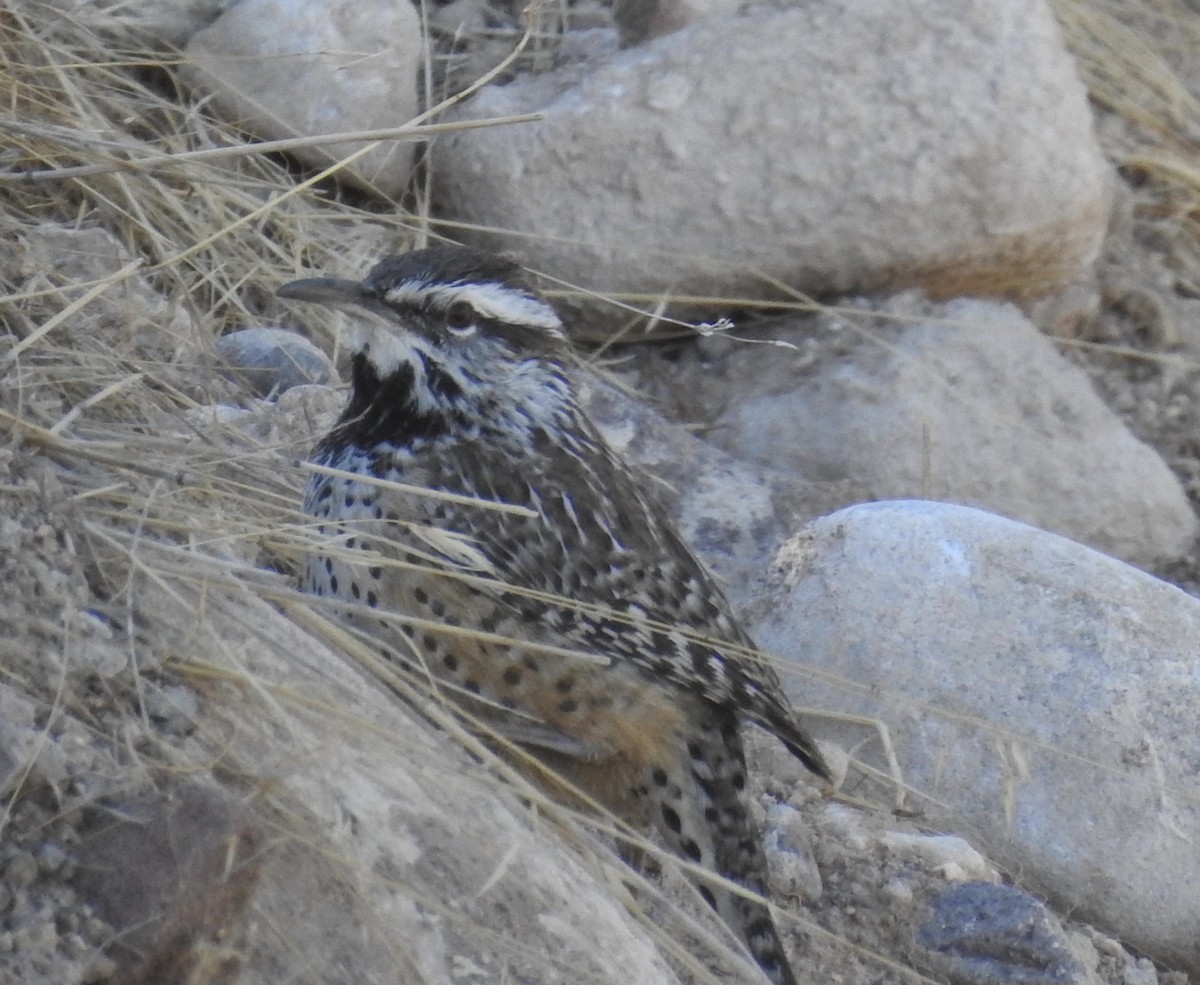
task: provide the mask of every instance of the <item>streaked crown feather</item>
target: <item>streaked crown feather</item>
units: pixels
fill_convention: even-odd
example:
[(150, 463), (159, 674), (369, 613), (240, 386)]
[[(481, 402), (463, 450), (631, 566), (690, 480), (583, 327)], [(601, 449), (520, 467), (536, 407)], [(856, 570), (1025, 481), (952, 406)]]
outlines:
[(554, 339), (561, 338), (561, 323), (553, 308), (530, 288), (519, 265), (507, 257), (458, 246), (441, 246), (384, 258), (369, 271), (363, 282), (365, 287), (375, 292), (379, 300), (397, 309), (448, 310), (453, 303), (465, 302), (486, 321), (505, 326), (539, 329)]

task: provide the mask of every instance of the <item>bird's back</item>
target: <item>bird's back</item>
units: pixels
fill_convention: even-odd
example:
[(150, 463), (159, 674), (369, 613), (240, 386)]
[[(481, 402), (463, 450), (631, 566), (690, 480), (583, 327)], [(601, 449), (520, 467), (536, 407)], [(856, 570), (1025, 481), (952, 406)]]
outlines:
[[(433, 600), (452, 591), (475, 598), (475, 613), (493, 628), (504, 627), (518, 636), (598, 654), (634, 668), (647, 684), (680, 691), (728, 709), (776, 734), (812, 771), (826, 775), (819, 753), (794, 718), (773, 668), (756, 652), (714, 579), (687, 549), (647, 486), (654, 480), (632, 471), (611, 452), (583, 413), (573, 406), (569, 441), (541, 440), (515, 445), (504, 432), (485, 427), (473, 436), (432, 437), (400, 447), (387, 440), (366, 448), (327, 439), (314, 456), (319, 463), (377, 478), (527, 509), (525, 514), (406, 494), (317, 475), (311, 479), (305, 507), (318, 518), (357, 527), (356, 546), (382, 552), (390, 562), (421, 563), (429, 570), (390, 574), (389, 583), (438, 581), (436, 549), (411, 532), (401, 532), (396, 521), (423, 524), (461, 539), (465, 557), (475, 548), (486, 566), (477, 580), (423, 589)], [(307, 575), (315, 591), (329, 591), (330, 568), (339, 566), (327, 556), (311, 558)], [(374, 587), (368, 564), (368, 576), (340, 580), (355, 601), (364, 601)], [(453, 556), (444, 559), (457, 577), (462, 571)], [(413, 551), (414, 537), (426, 556)]]

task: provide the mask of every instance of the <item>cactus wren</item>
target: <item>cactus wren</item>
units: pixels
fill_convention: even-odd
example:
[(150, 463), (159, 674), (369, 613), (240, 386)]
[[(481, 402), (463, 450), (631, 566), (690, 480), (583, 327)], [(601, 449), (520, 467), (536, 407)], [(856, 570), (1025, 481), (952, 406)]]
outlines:
[[(352, 396), (340, 420), (314, 452), (315, 463), (362, 476), (457, 494), (457, 499), (434, 499), (343, 476), (313, 474), (304, 502), (331, 548), (308, 559), (305, 590), (354, 602), (343, 612), (400, 663), (430, 676), (474, 710), (511, 720), (512, 734), (553, 762), (574, 763), (573, 780), (628, 819), (652, 822), (677, 854), (762, 894), (766, 887), (765, 856), (747, 811), (740, 721), (754, 722), (776, 735), (810, 770), (827, 779), (828, 771), (812, 740), (796, 721), (773, 670), (757, 655), (721, 592), (631, 470), (613, 454), (580, 408), (565, 366), (565, 342), (555, 310), (526, 286), (516, 265), (504, 258), (459, 247), (438, 247), (383, 259), (361, 282), (321, 279), (295, 281), (279, 288), (278, 296), (344, 309), (352, 315)], [(697, 887), (776, 984), (795, 982), (766, 907), (702, 880)], [(526, 508), (503, 512), (472, 505), (467, 496)], [(470, 628), (474, 633), (435, 633), (430, 624)]]

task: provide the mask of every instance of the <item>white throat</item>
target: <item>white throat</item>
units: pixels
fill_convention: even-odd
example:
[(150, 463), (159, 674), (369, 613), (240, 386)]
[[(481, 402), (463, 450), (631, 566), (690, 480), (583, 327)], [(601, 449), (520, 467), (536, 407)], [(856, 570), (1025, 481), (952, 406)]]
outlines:
[(421, 363), (417, 353), (426, 347), (414, 333), (397, 329), (394, 323), (373, 312), (357, 309), (352, 312), (350, 326), (346, 334), (346, 340), (351, 350), (361, 352), (366, 356), (381, 378), (390, 375), (404, 365)]
[(558, 364), (534, 357), (518, 360), (475, 350), (471, 358), (486, 360), (489, 372), (485, 376), (471, 369), (465, 352), (459, 352), (453, 344), (441, 348), (417, 332), (406, 330), (390, 319), (367, 309), (348, 309), (351, 319), (346, 335), (348, 346), (363, 354), (381, 380), (407, 367), (412, 373), (411, 400), (417, 414), (444, 413), (449, 409), (446, 395), (432, 387), (429, 367), (436, 366), (438, 373), (460, 392), (456, 400), (476, 405), (465, 417), (516, 435), (527, 434), (538, 428), (550, 430), (561, 428), (572, 415), (574, 403), (571, 388)]

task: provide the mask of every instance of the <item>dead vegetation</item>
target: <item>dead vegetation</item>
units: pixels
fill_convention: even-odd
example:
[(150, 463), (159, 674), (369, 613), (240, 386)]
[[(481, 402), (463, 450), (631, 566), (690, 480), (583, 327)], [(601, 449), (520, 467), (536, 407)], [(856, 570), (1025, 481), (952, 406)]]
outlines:
[[(408, 764), (381, 779), (382, 800), (423, 797), (447, 810), (493, 820), (478, 791), (503, 783), (532, 805), (531, 819), (512, 835), (513, 857), (528, 865), (540, 850), (531, 835), (547, 816), (618, 897), (627, 874), (599, 825), (558, 810), (437, 707), (425, 708), (460, 744), (448, 753), (354, 671), (369, 655), (293, 588), (295, 568), (312, 535), (298, 504), (303, 458), (331, 408), (297, 398), (282, 410), (259, 406), (213, 368), (212, 345), (224, 331), (277, 320), (272, 287), (301, 269), (351, 274), (378, 253), (406, 249), (429, 227), (417, 212), (356, 197), (325, 176), (300, 174), (282, 153), (265, 154), (174, 83), (175, 56), (140, 41), (129, 18), (96, 4), (67, 14), (50, 6), (3, 0), (0, 9), (0, 298), (0, 570), (6, 590), (0, 605), (0, 738), (25, 715), (45, 733), (43, 744), (0, 750), (0, 870), (34, 862), (25, 928), (47, 964), (22, 970), (28, 983), (63, 981), (63, 968), (95, 981), (119, 968), (97, 953), (121, 914), (97, 915), (61, 886), (63, 870), (37, 853), (48, 840), (76, 846), (99, 806), (118, 802), (166, 817), (204, 777), (217, 776), (230, 791), (229, 804), (205, 807), (215, 838), (182, 866), (180, 880), (198, 885), (171, 925), (133, 943), (127, 980), (232, 981), (248, 951), (240, 934), (266, 852), (274, 851), (306, 879), (290, 889), (346, 893), (347, 921), (394, 961), (390, 972), (410, 982), (439, 980), (428, 958), (396, 944), (393, 926), (417, 927), (419, 915), (382, 912), (365, 884), (395, 886), (390, 869), (316, 845), (318, 828), (337, 813), (300, 767), (330, 754), (349, 771), (374, 757)], [(1180, 63), (1200, 49), (1200, 22), (1181, 0), (1124, 4), (1062, 0), (1055, 4), (1097, 103), (1110, 114), (1110, 150), (1135, 192), (1136, 222), (1180, 292), (1200, 298), (1200, 123), (1195, 80), (1182, 77)], [(516, 916), (506, 936), (483, 926), (469, 901), (451, 908), (437, 895), (442, 874), (432, 868), (406, 889), (452, 926), (451, 936), (509, 950), (516, 967), (569, 975), (576, 951), (534, 953), (523, 947)], [(303, 900), (295, 899), (258, 933), (280, 980), (306, 981), (324, 955), (303, 928)], [(1111, 376), (1162, 347), (1152, 339), (1089, 340)], [(437, 795), (450, 764), (481, 785), (468, 806)], [(288, 322), (330, 352), (338, 342), (326, 324), (289, 311)], [(662, 923), (668, 904), (644, 881), (638, 899)], [(130, 884), (159, 877), (150, 857), (130, 863)], [(1174, 459), (1200, 459), (1200, 448), (1179, 438)], [(343, 966), (362, 976), (369, 970), (362, 954), (349, 954)], [(346, 809), (344, 824), (367, 809), (388, 810), (375, 800)], [(675, 944), (675, 959), (700, 976), (704, 972)], [(713, 936), (701, 915), (691, 934)]]

